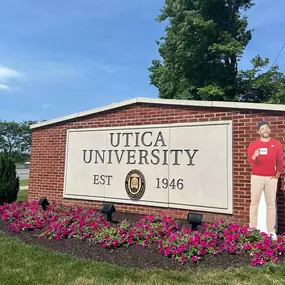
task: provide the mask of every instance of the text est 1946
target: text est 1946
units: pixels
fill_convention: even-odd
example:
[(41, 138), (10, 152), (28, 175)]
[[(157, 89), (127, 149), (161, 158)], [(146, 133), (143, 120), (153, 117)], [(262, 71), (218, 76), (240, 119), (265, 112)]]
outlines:
[[(182, 190), (184, 187), (184, 183), (183, 179), (176, 179), (160, 178), (156, 178), (156, 188), (158, 189), (162, 189), (160, 188), (167, 189), (169, 186), (171, 189), (175, 189)], [(98, 185), (111, 185), (111, 184), (113, 177), (112, 175), (100, 175), (96, 174), (98, 175), (93, 175), (93, 184)]]

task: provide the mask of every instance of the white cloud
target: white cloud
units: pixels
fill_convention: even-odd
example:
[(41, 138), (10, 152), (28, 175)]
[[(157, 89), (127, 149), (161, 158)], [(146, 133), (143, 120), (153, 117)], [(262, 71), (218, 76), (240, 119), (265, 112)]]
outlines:
[(71, 61), (64, 60), (56, 62), (57, 61), (42, 61), (34, 62), (30, 61), (29, 66), (25, 68), (25, 80), (42, 81), (48, 81), (50, 82), (55, 80), (59, 81), (63, 79), (70, 79), (74, 78), (74, 80), (83, 76), (92, 74), (95, 72), (110, 74), (115, 74), (127, 68), (123, 65), (115, 65), (98, 61), (90, 61), (90, 59), (83, 58), (79, 57), (80, 58), (75, 58)]
[(52, 107), (53, 106), (49, 104), (46, 104), (42, 105), (43, 110), (44, 109), (47, 109)]
[(81, 76), (81, 74), (77, 69), (77, 68), (72, 65), (68, 62), (57, 62), (50, 61), (46, 62), (43, 62), (42, 65), (43, 71), (48, 74), (49, 73), (53, 75), (54, 76), (66, 77)]
[(6, 91), (10, 91), (11, 89), (8, 85), (4, 84), (0, 84), (0, 92), (2, 90)]
[(11, 87), (9, 83), (8, 85), (8, 82), (14, 79), (21, 77), (21, 73), (13, 69), (2, 66), (0, 66), (0, 91), (14, 91), (19, 89), (17, 88)]
[(100, 70), (107, 73), (115, 73), (123, 69), (122, 68), (121, 66), (117, 66), (109, 64), (95, 63), (94, 66)]
[(78, 77), (82, 76), (81, 71), (70, 63), (68, 62), (43, 61), (30, 61), (29, 66), (25, 68), (25, 80), (37, 82), (40, 81), (48, 81), (50, 82), (55, 79), (57, 80), (61, 80), (63, 78), (69, 78)]
[(0, 66), (0, 79), (1, 81), (5, 81), (12, 78), (17, 78), (21, 76), (21, 74), (17, 71), (6, 67)]

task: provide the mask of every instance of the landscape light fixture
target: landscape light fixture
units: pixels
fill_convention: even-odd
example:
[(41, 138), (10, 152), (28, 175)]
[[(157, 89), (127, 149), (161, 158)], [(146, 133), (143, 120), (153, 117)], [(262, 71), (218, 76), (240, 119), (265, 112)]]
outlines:
[(189, 212), (188, 215), (187, 220), (191, 226), (191, 230), (193, 231), (198, 229), (196, 228), (200, 225), (202, 225), (202, 214), (193, 213)]
[(48, 205), (49, 205), (49, 203), (46, 197), (41, 198), (38, 202), (38, 206), (39, 205), (44, 209), (42, 210), (46, 210)]
[(112, 222), (112, 215), (115, 211), (116, 213), (116, 210), (113, 204), (103, 204), (103, 205), (100, 211), (105, 214), (106, 214), (107, 218), (108, 223), (109, 222)]

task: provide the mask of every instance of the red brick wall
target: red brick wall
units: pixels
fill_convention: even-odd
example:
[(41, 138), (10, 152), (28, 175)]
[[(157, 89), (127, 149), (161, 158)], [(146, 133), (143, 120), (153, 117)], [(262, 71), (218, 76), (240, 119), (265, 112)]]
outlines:
[[(285, 112), (280, 112), (253, 110), (221, 108), (192, 107), (151, 104), (134, 104), (128, 106), (60, 123), (39, 128), (33, 130), (29, 190), (29, 200), (37, 200), (41, 197), (47, 197), (51, 201), (61, 202), (65, 204), (76, 204), (98, 208), (103, 202), (98, 202), (81, 200), (63, 199), (66, 139), (67, 129), (82, 128), (113, 127), (131, 125), (180, 123), (225, 120), (232, 120), (233, 124), (233, 173), (234, 215), (226, 215), (203, 213), (203, 221), (212, 221), (222, 217), (226, 217), (243, 224), (247, 224), (249, 217), (250, 191), (250, 173), (251, 169), (246, 157), (248, 144), (257, 138), (256, 123), (266, 118), (271, 124), (272, 136), (285, 144)], [(187, 217), (188, 210), (184, 210), (124, 204), (115, 204), (117, 211), (145, 214), (160, 213), (183, 219)], [(285, 190), (284, 172), (279, 180), (278, 199), (278, 222), (279, 230), (285, 231), (285, 194), (280, 190)]]

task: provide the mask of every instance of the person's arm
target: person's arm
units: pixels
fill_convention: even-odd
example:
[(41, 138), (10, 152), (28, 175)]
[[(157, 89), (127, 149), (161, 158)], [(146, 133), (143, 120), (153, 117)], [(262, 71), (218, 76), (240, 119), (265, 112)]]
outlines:
[(254, 164), (255, 163), (257, 158), (259, 154), (259, 149), (255, 149), (254, 146), (253, 142), (252, 144), (249, 145), (248, 150), (248, 162), (252, 164)]
[(276, 157), (276, 172), (275, 176), (274, 176), (270, 178), (279, 179), (280, 176), (283, 169), (283, 151), (281, 143), (279, 144), (278, 145)]
[(275, 176), (278, 180), (283, 169), (284, 164), (283, 159), (283, 151), (281, 143), (280, 143), (277, 150), (276, 165), (276, 174)]

